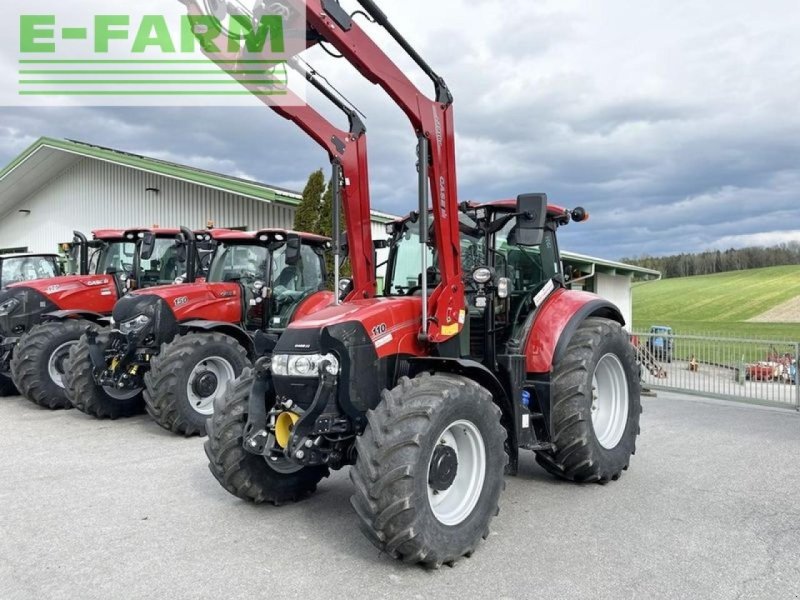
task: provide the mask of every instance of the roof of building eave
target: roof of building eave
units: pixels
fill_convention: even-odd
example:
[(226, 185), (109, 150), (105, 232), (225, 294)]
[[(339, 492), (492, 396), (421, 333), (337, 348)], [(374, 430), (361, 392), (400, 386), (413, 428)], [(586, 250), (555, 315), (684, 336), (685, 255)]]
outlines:
[(147, 172), (251, 198), (257, 200), (297, 206), (302, 196), (294, 192), (174, 163), (74, 141), (68, 140), (60, 140), (43, 137), (35, 142), (10, 164), (0, 172), (0, 193), (2, 193), (2, 183), (9, 174), (29, 164), (29, 159), (42, 149), (51, 149), (74, 155), (112, 163)]
[(594, 265), (597, 272), (614, 274), (619, 275), (630, 275), (637, 279), (644, 280), (652, 280), (661, 278), (661, 273), (658, 271), (616, 261), (613, 261), (567, 251), (562, 251), (561, 255), (563, 260), (572, 264)]

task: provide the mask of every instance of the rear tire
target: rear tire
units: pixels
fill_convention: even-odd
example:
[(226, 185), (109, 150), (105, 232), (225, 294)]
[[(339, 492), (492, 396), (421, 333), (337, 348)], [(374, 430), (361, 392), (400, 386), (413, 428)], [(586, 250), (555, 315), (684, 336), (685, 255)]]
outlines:
[(397, 387), (383, 393), (381, 403), (368, 414), (369, 425), (356, 442), (358, 461), (350, 471), (355, 490), (351, 500), (365, 534), (375, 546), (397, 558), (434, 569), (472, 554), (481, 540), (488, 536), (490, 522), (499, 512), (499, 497), (505, 486), (504, 469), (508, 461), (504, 446), (507, 432), (501, 425), (501, 414), (488, 391), (471, 380), (459, 376), (425, 374), (414, 379), (403, 378)]
[(21, 394), (36, 404), (53, 410), (73, 408), (67, 395), (64, 378), (69, 350), (73, 347), (88, 328), (97, 328), (96, 324), (83, 320), (68, 319), (70, 320), (48, 322), (35, 326), (21, 338), (15, 350), (11, 363), (12, 380)]
[(252, 370), (248, 368), (228, 388), (227, 394), (216, 400), (213, 415), (208, 421), (207, 428), (209, 437), (204, 446), (211, 472), (224, 489), (239, 498), (256, 504), (267, 503), (279, 505), (300, 500), (314, 492), (319, 482), (330, 474), (328, 467), (307, 467), (291, 472), (280, 472), (272, 468), (264, 457), (252, 454), (244, 450), (244, 431), (248, 416), (249, 395), (253, 382)]
[[(108, 419), (113, 420), (135, 416), (142, 413), (144, 408), (141, 390), (110, 390), (98, 385), (94, 379), (93, 366), (90, 358), (88, 341), (85, 335), (71, 349), (67, 365), (67, 372), (65, 378), (67, 389), (67, 395), (74, 407), (86, 414), (99, 419)], [(105, 344), (108, 334), (100, 333), (98, 337), (99, 344)]]
[(552, 379), (552, 414), (554, 451), (537, 451), (537, 462), (550, 473), (560, 478), (580, 483), (589, 482), (605, 483), (619, 479), (623, 471), (628, 469), (631, 457), (635, 452), (641, 411), (640, 384), (637, 374), (635, 351), (622, 327), (609, 319), (589, 318), (581, 325), (570, 342), (564, 357), (554, 368)]
[[(145, 374), (144, 379), (146, 386), (144, 393), (147, 412), (160, 426), (169, 431), (187, 436), (206, 434), (206, 422), (213, 412), (214, 400), (225, 395), (228, 384), (241, 375), (244, 369), (251, 365), (244, 348), (233, 338), (228, 335), (213, 333), (192, 333), (178, 337), (169, 344), (162, 345), (160, 353), (152, 358), (150, 371)], [(209, 384), (203, 388), (203, 376), (209, 376)]]

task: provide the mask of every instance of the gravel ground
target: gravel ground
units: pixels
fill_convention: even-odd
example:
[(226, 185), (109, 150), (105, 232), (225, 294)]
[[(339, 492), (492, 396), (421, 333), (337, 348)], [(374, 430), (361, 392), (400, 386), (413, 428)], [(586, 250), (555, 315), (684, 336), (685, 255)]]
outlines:
[(605, 486), (578, 486), (553, 480), (526, 454), (519, 477), (510, 478), (492, 534), (472, 558), (436, 572), (401, 565), (376, 551), (359, 532), (349, 505), (350, 484), (346, 473), (335, 473), (312, 498), (291, 507), (250, 506), (228, 495), (208, 473), (201, 440), (173, 437), (142, 417), (120, 422), (97, 422), (75, 411), (51, 413), (18, 398), (0, 400), (0, 420), (6, 428), (0, 439), (0, 595), (1, 599), (218, 598), (492, 598), (620, 599), (629, 598), (800, 598), (800, 414), (691, 399), (663, 393), (658, 399), (645, 399), (640, 451), (621, 481)]

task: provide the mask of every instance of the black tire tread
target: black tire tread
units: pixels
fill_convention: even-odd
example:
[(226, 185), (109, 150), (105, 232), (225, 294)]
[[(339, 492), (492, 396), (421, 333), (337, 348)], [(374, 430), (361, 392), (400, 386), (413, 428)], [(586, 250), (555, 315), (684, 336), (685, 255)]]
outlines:
[(145, 387), (144, 398), (147, 412), (159, 426), (171, 432), (189, 437), (196, 435), (205, 435), (206, 428), (199, 428), (184, 417), (178, 409), (178, 403), (183, 401), (178, 392), (177, 385), (181, 375), (187, 368), (186, 362), (197, 349), (210, 342), (224, 344), (239, 353), (245, 362), (249, 362), (244, 348), (230, 336), (216, 332), (199, 334), (191, 333), (177, 337), (172, 342), (163, 344), (158, 354), (152, 357), (149, 370), (144, 376)]
[(71, 350), (66, 365), (65, 382), (68, 397), (73, 407), (86, 414), (99, 419), (115, 420), (140, 415), (143, 411), (143, 404), (141, 394), (128, 400), (118, 400), (110, 397), (95, 383), (89, 351), (88, 341), (85, 334)]
[[(618, 323), (607, 319), (589, 318), (579, 327), (569, 345), (565, 356), (554, 369), (551, 388), (552, 392), (553, 440), (555, 451), (537, 451), (536, 456), (537, 463), (548, 472), (556, 477), (578, 483), (596, 483), (603, 484), (618, 480), (628, 464), (609, 464), (598, 457), (590, 441), (595, 436), (590, 416), (584, 409), (585, 397), (591, 395), (592, 375), (587, 368), (600, 341), (610, 336), (627, 336)], [(639, 395), (635, 394), (630, 407), (637, 425), (633, 437), (620, 443), (629, 443), (631, 456), (636, 453), (636, 436), (639, 432), (638, 423), (641, 410)], [(630, 356), (620, 357), (630, 365), (636, 365), (634, 347), (628, 343)], [(627, 375), (635, 386), (639, 386), (639, 379), (635, 369)]]
[(203, 446), (209, 461), (209, 469), (220, 484), (231, 494), (243, 500), (256, 504), (269, 503), (277, 506), (301, 500), (315, 492), (318, 483), (329, 475), (328, 467), (308, 467), (290, 476), (277, 476), (263, 458), (249, 453), (243, 447), (244, 428), (246, 424), (250, 390), (253, 382), (252, 368), (244, 369), (243, 374), (228, 386), (228, 393), (216, 399), (214, 414), (208, 421), (207, 428), (208, 438)]
[[(72, 331), (78, 339), (88, 327), (97, 328), (97, 325), (85, 320), (71, 319), (63, 321), (55, 321), (43, 323), (35, 326), (21, 338), (14, 352), (11, 362), (11, 371), (13, 381), (21, 395), (38, 405), (52, 410), (69, 409), (73, 406), (66, 391), (56, 395), (50, 394), (38, 370), (40, 357), (45, 348), (54, 336), (66, 330)], [(66, 374), (70, 371), (65, 363)]]
[[(400, 465), (392, 467), (392, 457), (407, 448), (419, 453), (421, 449), (421, 432), (429, 425), (435, 412), (447, 402), (484, 402), (490, 406), (496, 422), (495, 434), (505, 441), (507, 433), (501, 424), (501, 411), (493, 401), (489, 392), (473, 381), (465, 378), (442, 374), (432, 375), (425, 373), (413, 379), (404, 376), (393, 390), (384, 390), (379, 406), (368, 412), (369, 426), (356, 442), (358, 461), (349, 471), (354, 488), (351, 503), (358, 517), (361, 530), (376, 547), (405, 562), (436, 569), (443, 564), (452, 564), (463, 557), (472, 556), (479, 539), (468, 547), (444, 554), (433, 548), (424, 531), (414, 530), (414, 518), (408, 518), (408, 513), (414, 514), (414, 500), (410, 485), (403, 486), (401, 482), (412, 478), (410, 459), (395, 461)], [(490, 510), (492, 515), (499, 514), (499, 503)], [(488, 527), (481, 537), (487, 539)], [(504, 454), (504, 468), (509, 458)]]

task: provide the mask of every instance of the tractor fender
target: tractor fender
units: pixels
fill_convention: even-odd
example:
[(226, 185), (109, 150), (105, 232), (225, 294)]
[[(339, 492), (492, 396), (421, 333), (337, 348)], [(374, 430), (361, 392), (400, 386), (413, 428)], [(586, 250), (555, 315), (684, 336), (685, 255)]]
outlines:
[(47, 313), (42, 316), (42, 322), (63, 321), (69, 319), (84, 319), (102, 326), (110, 326), (111, 322), (111, 318), (107, 315), (90, 311), (76, 310), (60, 310)]
[(527, 333), (524, 337), (523, 347), (526, 358), (526, 369), (528, 373), (539, 374), (550, 373), (553, 367), (561, 359), (578, 327), (587, 319), (593, 317), (608, 318), (625, 326), (625, 320), (618, 308), (612, 302), (590, 293), (561, 289), (554, 292), (531, 317), (526, 325)]
[(249, 358), (254, 359), (254, 344), (252, 336), (240, 326), (230, 323), (222, 321), (193, 320), (179, 324), (181, 334), (185, 334), (191, 332), (218, 332), (229, 336), (238, 341), (247, 352)]

